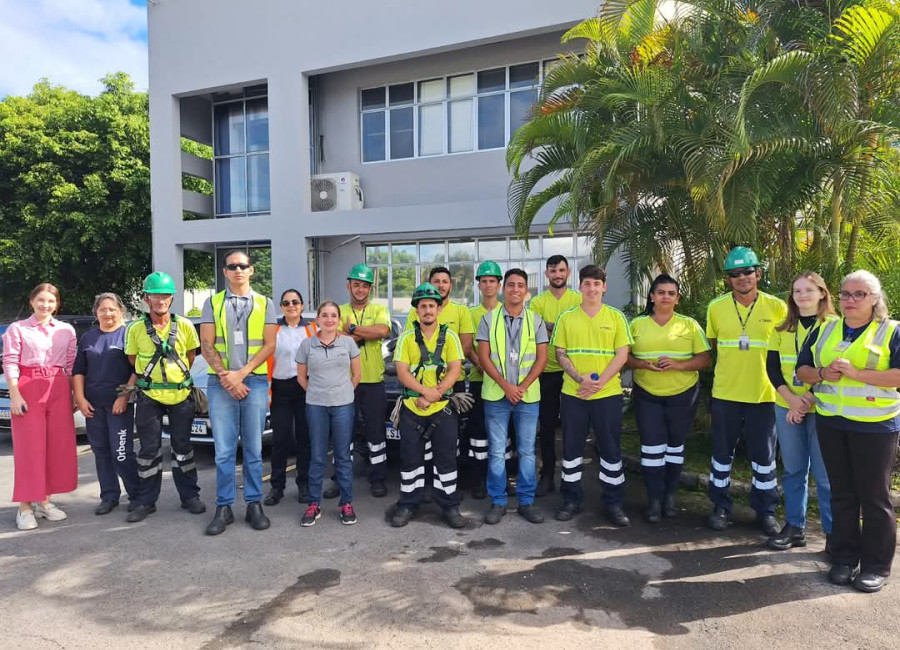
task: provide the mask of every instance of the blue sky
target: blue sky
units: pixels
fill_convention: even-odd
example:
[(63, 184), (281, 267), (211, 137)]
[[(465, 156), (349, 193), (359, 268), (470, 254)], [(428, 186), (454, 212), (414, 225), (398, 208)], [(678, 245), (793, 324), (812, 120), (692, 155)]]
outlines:
[(40, 78), (47, 77), (53, 84), (62, 85), (92, 95), (100, 91), (99, 79), (109, 72), (124, 71), (131, 75), (138, 90), (147, 89), (147, 0), (0, 0), (0, 97), (8, 95), (26, 95)]

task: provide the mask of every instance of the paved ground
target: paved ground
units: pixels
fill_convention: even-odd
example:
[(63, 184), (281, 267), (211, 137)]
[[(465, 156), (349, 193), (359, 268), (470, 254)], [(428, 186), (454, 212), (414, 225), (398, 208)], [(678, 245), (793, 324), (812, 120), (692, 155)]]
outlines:
[[(866, 595), (826, 583), (822, 537), (815, 537), (809, 547), (784, 553), (768, 552), (750, 525), (737, 523), (724, 534), (712, 534), (701, 526), (708, 505), (702, 495), (682, 494), (683, 514), (679, 522), (653, 527), (637, 521), (625, 531), (611, 528), (590, 508), (571, 523), (527, 524), (511, 511), (496, 527), (479, 523), (487, 503), (467, 499), (462, 510), (473, 519), (466, 531), (450, 531), (431, 510), (401, 531), (388, 527), (383, 515), (398, 491), (394, 480), (388, 499), (372, 499), (363, 480), (356, 480), (359, 525), (340, 526), (336, 501), (328, 501), (322, 518), (314, 528), (299, 528), (300, 507), (292, 497), (267, 511), (274, 527), (259, 533), (243, 523), (243, 506), (235, 509), (239, 520), (217, 539), (202, 534), (210, 515), (192, 516), (181, 510), (168, 474), (158, 512), (140, 524), (126, 524), (124, 507), (104, 518), (92, 515), (98, 492), (90, 452), (80, 455), (80, 488), (55, 500), (70, 513), (67, 522), (41, 523), (39, 531), (17, 532), (11, 503), (0, 500), (0, 600), (0, 648), (242, 648), (246, 647), (387, 648), (579, 648), (598, 643), (635, 648), (731, 648), (812, 647), (897, 648), (900, 635), (900, 583), (889, 584), (880, 594)], [(12, 493), (12, 457), (9, 431), (0, 431), (0, 489), (5, 499)], [(211, 449), (198, 453), (204, 501), (213, 503), (214, 468)], [(642, 495), (637, 478), (630, 475), (629, 507), (635, 521)], [(597, 503), (597, 479), (588, 481), (590, 502)], [(559, 503), (555, 494), (544, 501), (549, 516)]]

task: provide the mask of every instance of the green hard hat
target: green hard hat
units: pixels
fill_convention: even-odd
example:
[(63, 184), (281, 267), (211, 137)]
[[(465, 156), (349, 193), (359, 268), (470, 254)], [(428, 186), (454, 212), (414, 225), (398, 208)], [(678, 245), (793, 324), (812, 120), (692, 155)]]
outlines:
[(144, 279), (143, 286), (143, 292), (147, 294), (176, 294), (176, 289), (175, 282), (171, 276), (163, 272), (153, 272)]
[(358, 280), (374, 284), (374, 271), (367, 265), (361, 263), (353, 266), (350, 270), (347, 277), (348, 280)]
[(496, 277), (501, 280), (503, 276), (499, 265), (495, 262), (491, 260), (488, 260), (483, 262), (478, 266), (475, 277), (476, 280), (484, 276), (489, 276)]
[(757, 256), (753, 250), (747, 247), (741, 246), (736, 246), (726, 256), (723, 270), (728, 271), (739, 268), (759, 266), (759, 261)]
[(421, 284), (414, 290), (411, 301), (412, 306), (416, 307), (421, 299), (434, 299), (438, 305), (442, 305), (443, 299), (440, 293), (436, 287), (428, 282), (426, 282)]

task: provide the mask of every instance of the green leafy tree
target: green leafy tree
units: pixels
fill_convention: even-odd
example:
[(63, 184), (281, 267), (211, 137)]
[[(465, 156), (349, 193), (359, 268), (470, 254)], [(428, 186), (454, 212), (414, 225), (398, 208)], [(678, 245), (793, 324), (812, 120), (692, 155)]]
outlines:
[(89, 97), (42, 80), (27, 97), (8, 96), (0, 102), (0, 284), (3, 288), (2, 309), (11, 317), (27, 308), (27, 295), (38, 282), (50, 281), (60, 287), (64, 312), (88, 312), (98, 291), (116, 291), (127, 301), (137, 294), (141, 280), (150, 270), (151, 251), (150, 224), (148, 101), (146, 93), (136, 93), (127, 74), (117, 73), (103, 78), (104, 89), (97, 97)]

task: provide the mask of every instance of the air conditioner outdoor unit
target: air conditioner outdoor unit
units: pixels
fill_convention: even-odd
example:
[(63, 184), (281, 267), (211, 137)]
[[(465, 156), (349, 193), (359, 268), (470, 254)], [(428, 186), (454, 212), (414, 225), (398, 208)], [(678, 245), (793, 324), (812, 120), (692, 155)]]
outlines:
[(311, 179), (311, 208), (313, 212), (344, 210), (358, 210), (363, 208), (364, 199), (358, 175), (351, 173), (313, 175)]

